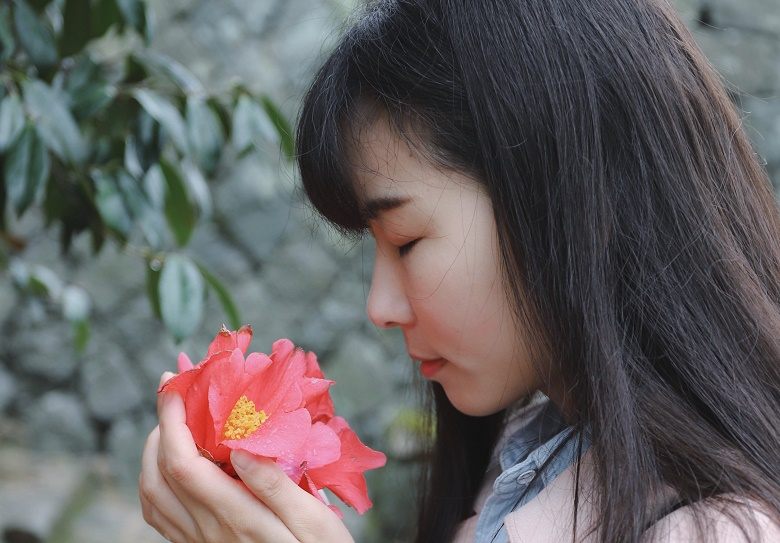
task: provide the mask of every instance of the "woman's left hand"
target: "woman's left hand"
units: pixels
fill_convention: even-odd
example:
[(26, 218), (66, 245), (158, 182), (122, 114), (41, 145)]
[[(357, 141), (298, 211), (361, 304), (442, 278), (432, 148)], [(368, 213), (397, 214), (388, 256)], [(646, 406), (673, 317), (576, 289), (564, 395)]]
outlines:
[[(177, 392), (168, 392), (158, 398), (159, 425), (151, 432), (144, 447), (139, 486), (139, 493), (144, 519), (167, 539), (175, 543), (251, 542), (256, 543), (306, 543), (349, 542), (354, 541), (343, 523), (325, 504), (298, 486), (273, 462), (233, 452), (231, 460), (241, 480), (234, 480), (210, 461), (200, 455), (187, 426), (183, 401)], [(172, 375), (165, 372), (161, 383)]]

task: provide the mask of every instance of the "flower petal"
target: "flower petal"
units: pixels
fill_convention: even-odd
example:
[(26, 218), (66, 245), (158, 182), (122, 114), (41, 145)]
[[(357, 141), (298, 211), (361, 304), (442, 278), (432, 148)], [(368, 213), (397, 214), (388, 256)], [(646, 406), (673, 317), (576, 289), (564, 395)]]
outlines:
[(231, 331), (224, 327), (219, 331), (208, 347), (207, 358), (212, 355), (222, 351), (231, 351), (237, 348), (241, 350), (242, 354), (245, 354), (251, 341), (253, 332), (251, 326), (246, 325), (241, 327), (238, 331)]
[(244, 370), (246, 373), (253, 376), (265, 370), (272, 362), (271, 358), (262, 353), (252, 352), (246, 358)]
[(327, 465), (337, 461), (341, 455), (341, 441), (338, 435), (330, 428), (325, 424), (321, 422), (313, 423), (308, 439), (304, 447), (306, 453), (305, 458), (308, 468), (311, 469)]
[(341, 456), (337, 461), (325, 466), (308, 470), (308, 474), (318, 487), (327, 487), (343, 501), (354, 508), (361, 514), (371, 507), (372, 503), (368, 496), (365, 478), (363, 474), (365, 470), (377, 468), (386, 464), (386, 456), (379, 451), (375, 451), (364, 445), (350, 428), (344, 425), (346, 421), (342, 419), (331, 425), (340, 428), (339, 435), (341, 442)]
[(208, 390), (208, 408), (213, 421), (214, 433), (217, 437), (217, 442), (221, 441), (221, 435), (226, 421), (237, 402), (243, 394), (251, 376), (245, 373), (244, 369), (245, 365), (244, 357), (240, 349), (235, 348), (230, 354), (228, 363), (222, 365), (221, 371), (214, 373), (211, 378)]
[(335, 462), (341, 456), (341, 443), (338, 435), (324, 423), (319, 422), (312, 425), (306, 440), (299, 449), (293, 450), (277, 457), (277, 463), (293, 481), (298, 482), (303, 474), (307, 469), (316, 468)]
[(274, 361), (284, 361), (291, 355), (295, 348), (294, 344), (290, 339), (282, 338), (275, 341), (272, 345), (272, 352), (270, 356)]
[(307, 409), (299, 409), (288, 413), (280, 412), (272, 414), (254, 433), (247, 437), (239, 440), (223, 440), (222, 444), (232, 449), (242, 449), (257, 455), (275, 458), (281, 456), (290, 455), (301, 448), (310, 432), (311, 424), (311, 419)]
[(306, 352), (306, 370), (305, 375), (308, 377), (324, 378), (324, 375), (319, 366), (315, 352)]
[(180, 352), (177, 360), (178, 372), (181, 373), (193, 369), (194, 365), (188, 356), (184, 352)]
[(309, 377), (305, 377), (299, 384), (303, 397), (304, 404), (311, 414), (314, 421), (319, 421), (326, 422), (335, 415), (335, 408), (329, 393), (329, 388), (336, 382), (331, 380)]
[(252, 380), (245, 393), (250, 400), (254, 402), (258, 409), (264, 410), (269, 416), (277, 411), (282, 411), (286, 412), (296, 410), (303, 406), (303, 397), (299, 384), (302, 380), (305, 367), (304, 355), (302, 350), (296, 349), (287, 359), (272, 358), (272, 363), (260, 374)]

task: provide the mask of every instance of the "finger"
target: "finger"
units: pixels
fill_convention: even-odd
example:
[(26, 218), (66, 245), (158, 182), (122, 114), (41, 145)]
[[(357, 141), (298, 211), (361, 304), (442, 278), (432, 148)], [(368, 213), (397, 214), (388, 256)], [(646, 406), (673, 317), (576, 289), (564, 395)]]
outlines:
[(159, 425), (150, 433), (142, 454), (142, 466), (139, 481), (139, 498), (145, 518), (153, 510), (166, 519), (167, 523), (177, 527), (179, 531), (188, 535), (190, 540), (195, 540), (198, 530), (192, 517), (170, 488), (166, 481), (160, 473), (157, 462), (159, 439)]
[[(175, 374), (166, 370), (161, 376), (158, 386), (158, 391), (162, 386), (162, 385), (172, 378)], [(157, 409), (158, 417), (161, 410), (162, 405), (162, 401), (164, 394), (157, 393)]]
[(160, 394), (158, 413), (160, 432), (160, 446), (167, 455), (182, 461), (194, 460), (201, 457), (197, 449), (190, 431), (186, 423), (186, 414), (183, 401), (180, 394), (175, 391), (169, 391)]
[(327, 506), (293, 482), (274, 462), (257, 458), (243, 451), (232, 451), (231, 461), (241, 479), (247, 487), (251, 491), (276, 514), (297, 539), (304, 542), (328, 540), (345, 541), (352, 540), (343, 524)]
[(161, 403), (157, 463), (159, 471), (178, 502), (192, 515), (194, 523), (204, 532), (215, 529), (213, 523), (206, 526), (201, 523), (215, 516), (220, 522), (229, 524), (233, 533), (254, 533), (261, 525), (263, 539), (258, 541), (298, 543), (295, 538), (276, 515), (266, 507), (238, 481), (234, 480), (211, 462), (200, 455), (193, 441), (192, 434), (187, 426), (183, 403), (177, 392), (162, 393), (163, 399)]
[(158, 388), (158, 389), (166, 382), (170, 379), (175, 375), (174, 373), (169, 371), (166, 371), (162, 373), (159, 383)]
[(144, 520), (153, 528), (165, 539), (173, 543), (185, 543), (193, 540), (187, 536), (173, 524), (172, 524), (162, 515), (158, 509), (151, 507), (144, 511)]

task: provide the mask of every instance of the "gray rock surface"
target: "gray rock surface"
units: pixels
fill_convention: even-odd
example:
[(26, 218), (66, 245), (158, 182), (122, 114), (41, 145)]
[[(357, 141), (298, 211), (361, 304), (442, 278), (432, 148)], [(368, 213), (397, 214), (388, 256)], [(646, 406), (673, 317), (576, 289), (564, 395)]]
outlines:
[(27, 431), (31, 445), (38, 450), (50, 452), (60, 452), (65, 451), (86, 453), (95, 451), (97, 444), (97, 435), (95, 429), (83, 404), (74, 396), (65, 392), (51, 391), (43, 395), (38, 402), (24, 407), (25, 418)]
[(59, 454), (50, 454), (45, 456), (22, 449), (3, 447), (0, 452), (0, 532), (3, 536), (3, 541), (34, 542), (44, 542), (50, 539), (61, 516), (64, 511), (86, 483), (88, 472), (87, 462)]
[(103, 421), (109, 421), (129, 411), (138, 406), (142, 398), (142, 391), (132, 367), (133, 359), (109, 344), (100, 349), (96, 348), (90, 348), (81, 370), (81, 390), (91, 414), (97, 419)]
[(4, 367), (0, 366), (0, 412), (6, 409), (7, 406), (10, 405), (14, 397), (16, 390), (16, 380), (12, 373), (5, 369)]

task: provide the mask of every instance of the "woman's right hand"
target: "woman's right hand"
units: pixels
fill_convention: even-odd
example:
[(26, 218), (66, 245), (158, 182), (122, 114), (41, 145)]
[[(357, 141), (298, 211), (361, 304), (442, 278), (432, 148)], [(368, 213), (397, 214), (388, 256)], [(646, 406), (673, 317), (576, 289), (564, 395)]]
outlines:
[[(273, 462), (234, 452), (230, 458), (241, 480), (233, 479), (199, 453), (186, 423), (183, 401), (177, 392), (168, 392), (158, 398), (159, 425), (150, 433), (143, 451), (142, 468), (139, 480), (139, 493), (144, 519), (168, 540), (177, 543), (215, 543), (236, 542), (269, 543), (341, 543), (353, 541), (347, 529), (335, 513), (319, 500), (299, 487)], [(161, 380), (161, 384), (173, 375), (166, 371)]]

